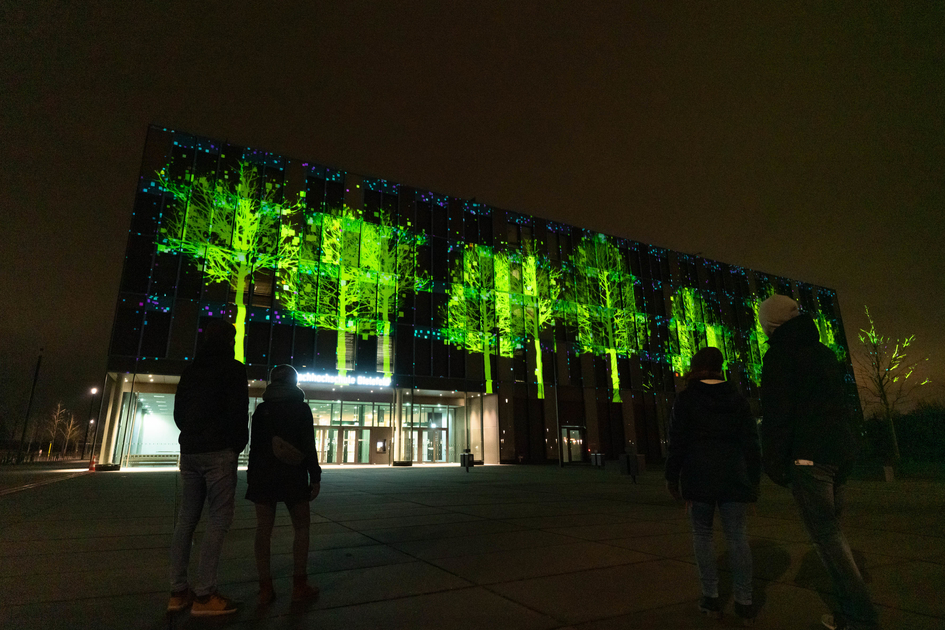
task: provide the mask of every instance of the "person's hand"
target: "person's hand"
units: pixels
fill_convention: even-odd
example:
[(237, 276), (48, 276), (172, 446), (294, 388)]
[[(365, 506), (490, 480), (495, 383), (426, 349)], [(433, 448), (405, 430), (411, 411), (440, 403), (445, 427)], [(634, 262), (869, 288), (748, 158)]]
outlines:
[(320, 491), (320, 483), (315, 483), (310, 485), (310, 490), (309, 501), (314, 500), (318, 495)]
[(675, 500), (679, 501), (683, 500), (677, 484), (675, 484), (669, 481), (666, 481), (666, 489), (672, 496)]

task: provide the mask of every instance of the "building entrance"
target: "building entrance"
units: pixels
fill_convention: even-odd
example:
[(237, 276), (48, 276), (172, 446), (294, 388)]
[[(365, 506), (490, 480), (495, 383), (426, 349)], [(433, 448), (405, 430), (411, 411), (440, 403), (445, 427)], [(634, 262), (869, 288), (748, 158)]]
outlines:
[(561, 427), (562, 459), (563, 463), (579, 462), (583, 461), (583, 437), (584, 429), (577, 427)]

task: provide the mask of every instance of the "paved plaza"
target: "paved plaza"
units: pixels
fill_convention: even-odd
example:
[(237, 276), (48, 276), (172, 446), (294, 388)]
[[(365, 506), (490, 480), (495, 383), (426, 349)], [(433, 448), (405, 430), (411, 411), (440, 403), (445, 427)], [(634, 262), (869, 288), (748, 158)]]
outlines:
[[(0, 468), (0, 627), (5, 629), (264, 628), (372, 629), (377, 628), (615, 629), (620, 628), (663, 629), (735, 627), (727, 572), (721, 577), (727, 615), (720, 621), (701, 618), (696, 611), (699, 591), (685, 510), (664, 492), (661, 471), (648, 471), (635, 483), (611, 469), (504, 466), (417, 468), (325, 468), (322, 494), (313, 504), (311, 581), (322, 588), (319, 601), (301, 610), (290, 605), (292, 536), (287, 513), (282, 507), (273, 541), (273, 568), (279, 600), (264, 610), (254, 605), (257, 586), (252, 554), (255, 519), (252, 504), (240, 498), (221, 564), (220, 591), (245, 603), (240, 612), (225, 619), (194, 619), (187, 612), (167, 615), (167, 554), (181, 488), (175, 470), (147, 470), (89, 473), (37, 467)], [(879, 609), (884, 628), (920, 629), (945, 628), (945, 485), (936, 483), (852, 481), (845, 528)], [(808, 542), (786, 490), (766, 482), (749, 526), (755, 565), (755, 599), (763, 606), (756, 627), (814, 629), (827, 608), (830, 584)], [(245, 491), (245, 472), (240, 472), (239, 498)], [(724, 544), (718, 547), (725, 567)]]

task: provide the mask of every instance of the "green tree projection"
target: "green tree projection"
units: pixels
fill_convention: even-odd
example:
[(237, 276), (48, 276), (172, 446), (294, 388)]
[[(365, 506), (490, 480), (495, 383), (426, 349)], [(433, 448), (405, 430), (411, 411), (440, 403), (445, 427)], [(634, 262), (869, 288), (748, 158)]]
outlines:
[(570, 314), (577, 328), (577, 341), (582, 352), (587, 352), (609, 357), (613, 402), (620, 402), (620, 383), (617, 359), (618, 354), (626, 355), (641, 350), (645, 326), (644, 316), (635, 311), (634, 278), (629, 271), (626, 259), (617, 245), (604, 235), (597, 234), (585, 238), (575, 249), (571, 261), (574, 271), (574, 280), (571, 292)]
[(230, 185), (223, 176), (214, 180), (208, 177), (195, 178), (190, 174), (178, 182), (167, 179), (166, 170), (157, 173), (161, 186), (177, 200), (162, 228), (163, 242), (159, 243), (159, 251), (182, 253), (201, 263), (207, 281), (228, 283), (235, 295), (237, 340), (235, 354), (238, 360), (245, 361), (244, 349), (246, 306), (245, 302), (250, 279), (257, 270), (282, 268), (298, 244), (291, 229), (280, 229), (280, 217), (297, 212), (302, 196), (293, 204), (280, 203), (278, 186), (269, 182), (262, 184), (254, 166), (241, 162), (238, 169), (238, 181)]
[[(444, 339), (447, 343), (464, 348), (469, 352), (483, 354), (486, 394), (494, 393), (491, 369), (491, 357), (496, 349), (496, 336), (499, 326), (496, 297), (496, 266), (504, 270), (507, 279), (508, 259), (504, 254), (494, 254), (491, 248), (479, 245), (467, 244), (463, 250), (457, 269), (453, 269), (453, 282), (449, 285), (443, 334)], [(501, 315), (508, 322), (508, 305), (502, 305), (505, 312)]]
[(678, 290), (671, 298), (671, 306), (672, 316), (669, 322), (670, 346), (666, 354), (676, 374), (683, 375), (688, 371), (692, 357), (702, 347), (716, 347), (722, 352), (726, 364), (735, 358), (732, 333), (719, 323), (719, 317), (706, 303), (704, 297), (694, 288), (685, 287)]
[(875, 323), (867, 307), (863, 307), (870, 326), (869, 329), (861, 329), (859, 337), (863, 352), (857, 354), (857, 364), (863, 377), (861, 381), (861, 390), (871, 403), (879, 406), (883, 418), (889, 426), (893, 449), (893, 459), (896, 463), (901, 458), (894, 421), (898, 407), (914, 393), (915, 388), (930, 383), (930, 378), (921, 379), (915, 378), (915, 370), (922, 360), (907, 362), (906, 350), (916, 341), (914, 334), (901, 339), (896, 339), (882, 335), (876, 330)]
[(524, 298), (524, 321), (527, 334), (531, 336), (534, 346), (536, 361), (535, 373), (538, 393), (538, 398), (544, 398), (544, 376), (540, 336), (541, 332), (549, 325), (553, 325), (561, 290), (560, 281), (561, 273), (559, 269), (555, 268), (547, 257), (538, 255), (535, 243), (529, 240), (524, 243), (521, 259), (522, 281), (522, 294)]
[(310, 213), (307, 217), (307, 233), (302, 246), (294, 250), (295, 257), (284, 261), (286, 281), (279, 296), (281, 302), (299, 324), (337, 331), (336, 364), (339, 374), (345, 375), (353, 362), (353, 340), (356, 334), (378, 336), (385, 376), (392, 376), (392, 327), (399, 301), (407, 291), (427, 290), (429, 282), (426, 273), (418, 268), (417, 249), (426, 239), (394, 225), (387, 213), (379, 215), (379, 225), (366, 221), (360, 211), (344, 206), (336, 211)]
[(376, 289), (376, 309), (374, 315), (375, 325), (374, 330), (381, 348), (383, 373), (389, 378), (393, 373), (392, 358), (391, 328), (397, 314), (398, 307), (407, 292), (418, 292), (429, 289), (429, 278), (425, 271), (418, 269), (418, 247), (426, 243), (426, 235), (416, 235), (404, 228), (396, 226), (388, 214), (384, 213), (379, 216), (380, 225), (365, 223), (362, 228), (362, 269), (366, 271)]

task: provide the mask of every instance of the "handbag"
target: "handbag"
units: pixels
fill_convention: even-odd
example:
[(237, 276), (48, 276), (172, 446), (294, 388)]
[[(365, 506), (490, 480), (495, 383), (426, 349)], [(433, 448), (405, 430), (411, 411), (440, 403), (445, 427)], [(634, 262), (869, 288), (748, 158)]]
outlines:
[[(271, 449), (274, 456), (282, 463), (292, 466), (298, 466), (303, 462), (305, 455), (302, 451), (286, 440), (278, 435), (274, 433), (271, 440)], [(271, 417), (267, 408), (264, 409), (267, 420)]]
[(301, 464), (305, 457), (302, 451), (297, 448), (287, 441), (277, 435), (273, 435), (272, 440), (272, 451), (274, 455), (279, 461), (292, 466), (296, 466)]

